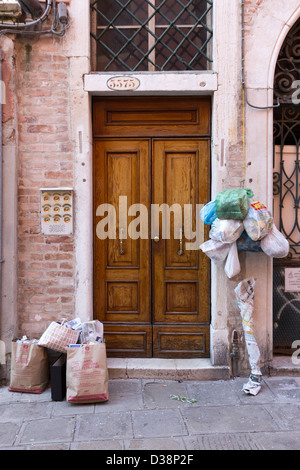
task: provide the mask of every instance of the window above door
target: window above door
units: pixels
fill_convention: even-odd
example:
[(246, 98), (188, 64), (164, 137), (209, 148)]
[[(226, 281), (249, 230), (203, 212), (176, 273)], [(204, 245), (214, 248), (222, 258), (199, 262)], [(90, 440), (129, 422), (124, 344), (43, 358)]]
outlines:
[(212, 62), (212, 14), (213, 0), (194, 0), (91, 0), (91, 14), (92, 58), (94, 71), (142, 71), (180, 71), (209, 70)]

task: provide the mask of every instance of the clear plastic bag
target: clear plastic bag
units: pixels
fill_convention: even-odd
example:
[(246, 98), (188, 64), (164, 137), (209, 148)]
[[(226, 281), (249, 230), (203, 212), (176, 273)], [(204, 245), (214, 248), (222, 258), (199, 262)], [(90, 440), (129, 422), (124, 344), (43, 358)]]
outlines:
[(244, 231), (244, 227), (242, 221), (236, 220), (221, 220), (217, 218), (212, 225), (209, 235), (211, 239), (224, 243), (233, 243), (238, 240)]
[(254, 202), (250, 207), (247, 216), (244, 220), (244, 226), (247, 233), (250, 238), (255, 241), (261, 240), (270, 233), (273, 227), (273, 218), (269, 211), (267, 210), (266, 206), (259, 202)]
[(261, 241), (261, 248), (265, 254), (271, 257), (278, 258), (284, 258), (288, 256), (290, 247), (289, 248), (289, 243), (281, 232), (277, 229), (274, 224), (271, 232), (265, 237)]
[(230, 248), (230, 244), (225, 244), (221, 242), (213, 240), (208, 240), (207, 242), (203, 243), (200, 247), (200, 248), (211, 260), (217, 264), (221, 264), (225, 260), (228, 255)]
[(241, 272), (241, 268), (239, 258), (237, 247), (237, 243), (236, 242), (232, 244), (231, 243), (225, 266), (225, 272), (228, 278), (230, 279), (236, 276)]
[(91, 321), (83, 323), (82, 324), (82, 330), (80, 335), (80, 339), (82, 344), (99, 343), (103, 343), (103, 325), (100, 321), (96, 320), (95, 321)]

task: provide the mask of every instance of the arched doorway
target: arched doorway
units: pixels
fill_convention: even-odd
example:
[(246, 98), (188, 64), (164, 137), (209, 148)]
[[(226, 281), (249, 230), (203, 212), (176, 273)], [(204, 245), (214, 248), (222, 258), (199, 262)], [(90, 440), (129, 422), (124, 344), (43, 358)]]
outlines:
[(298, 20), (287, 36), (281, 49), (278, 58), (275, 73), (274, 96), (280, 100), (280, 107), (274, 109), (274, 137), (273, 168), (274, 220), (277, 227), (283, 233), (290, 243), (290, 252), (287, 258), (279, 260), (274, 260), (273, 301), (273, 336), (274, 354), (293, 354), (293, 342), (300, 339), (300, 99), (300, 20)]

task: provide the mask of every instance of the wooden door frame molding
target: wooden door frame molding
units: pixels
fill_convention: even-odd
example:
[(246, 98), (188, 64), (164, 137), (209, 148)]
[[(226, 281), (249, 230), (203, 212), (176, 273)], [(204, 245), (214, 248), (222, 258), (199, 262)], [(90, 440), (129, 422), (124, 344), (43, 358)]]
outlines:
[[(210, 131), (211, 127), (210, 110), (210, 97), (196, 99), (192, 97), (181, 97), (180, 102), (185, 104), (183, 113), (179, 113), (180, 105), (178, 101), (175, 106), (174, 101), (164, 97), (163, 104), (161, 98), (147, 100), (146, 110), (139, 105), (146, 98), (119, 100), (113, 100), (109, 98), (96, 98), (94, 105), (94, 131), (96, 130), (94, 137), (94, 146), (98, 142), (104, 141), (109, 142), (124, 141), (128, 142), (139, 141), (147, 141), (152, 150), (154, 143), (160, 141), (170, 142), (174, 141), (205, 142), (210, 143)], [(181, 357), (209, 357), (209, 338), (210, 320), (205, 328), (209, 329), (205, 332), (200, 330), (202, 324), (194, 324), (194, 330), (190, 333), (193, 337), (194, 344), (197, 338), (204, 337), (201, 342), (204, 354), (197, 352), (196, 356), (191, 355), (185, 350)], [(113, 115), (106, 110), (104, 115), (102, 114), (100, 121), (95, 126), (95, 108), (101, 103), (110, 103), (114, 101), (114, 109), (119, 115)], [(158, 338), (157, 333), (165, 342), (164, 337), (175, 341), (178, 334), (175, 324), (170, 323), (164, 331), (160, 332), (158, 327), (154, 337)], [(128, 112), (128, 100), (133, 101), (138, 113), (144, 120), (141, 125), (136, 128), (129, 122), (133, 118)], [(171, 111), (171, 125), (166, 122), (166, 116), (152, 114), (153, 104), (156, 113), (171, 102), (173, 103)], [(108, 335), (125, 334), (122, 324), (115, 323), (109, 328)], [(210, 191), (211, 178), (210, 169), (210, 145), (208, 145), (207, 162), (207, 194)], [(122, 356), (129, 357), (149, 357), (149, 350), (145, 356), (145, 349), (141, 356), (137, 353), (132, 355), (129, 351), (123, 351)], [(210, 269), (208, 271), (208, 297), (210, 297)], [(149, 158), (149, 174), (152, 180), (152, 162)], [(149, 123), (154, 122), (155, 130), (148, 128)], [(143, 344), (146, 337), (140, 336), (139, 344)], [(116, 348), (114, 356), (120, 356), (119, 352)], [(119, 121), (125, 122), (126, 126), (120, 126)], [(209, 193), (206, 201), (198, 201), (205, 203), (209, 201)], [(161, 357), (173, 357), (166, 355), (165, 351)], [(201, 109), (202, 103), (204, 107), (204, 115)], [(209, 303), (209, 320), (210, 316), (210, 301)], [(191, 133), (187, 131), (190, 125)], [(153, 319), (151, 327), (154, 328)], [(206, 119), (208, 126), (204, 124)], [(161, 122), (162, 117), (165, 122)], [(190, 324), (186, 324), (187, 329)], [(137, 330), (136, 335), (140, 335)], [(201, 129), (201, 135), (198, 134)], [(199, 298), (199, 292), (196, 297)], [(183, 323), (180, 328), (184, 327)]]

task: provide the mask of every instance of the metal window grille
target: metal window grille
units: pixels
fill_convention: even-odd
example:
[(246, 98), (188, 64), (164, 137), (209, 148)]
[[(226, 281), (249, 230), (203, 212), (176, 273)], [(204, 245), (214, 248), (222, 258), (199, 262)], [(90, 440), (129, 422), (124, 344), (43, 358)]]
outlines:
[(300, 268), (300, 262), (300, 135), (300, 105), (294, 100), (299, 98), (299, 93), (296, 89), (300, 82), (300, 56), (299, 52), (300, 22), (299, 20), (288, 35), (279, 54), (275, 73), (274, 92), (275, 98), (279, 98), (281, 104), (279, 108), (274, 109), (274, 149), (273, 168), (274, 220), (276, 225), (288, 240), (290, 245), (290, 252), (287, 259), (274, 259), (273, 312), (273, 335), (274, 353), (291, 355), (293, 351), (292, 346), (294, 341), (300, 339), (300, 298), (298, 292), (285, 292), (286, 268)]
[(300, 260), (300, 185), (300, 105), (295, 103), (295, 89), (296, 85), (300, 84), (300, 56), (299, 51), (300, 21), (298, 21), (287, 37), (278, 58), (275, 74), (274, 93), (276, 98), (279, 97), (281, 103), (281, 107), (274, 110), (274, 172), (273, 176), (274, 184), (274, 211), (277, 223), (280, 229), (289, 241), (290, 245), (290, 258)]
[(208, 70), (212, 61), (212, 16), (213, 0), (189, 0), (91, 0), (92, 26), (91, 30), (92, 42), (92, 53), (94, 60), (93, 69), (100, 71), (173, 71)]

